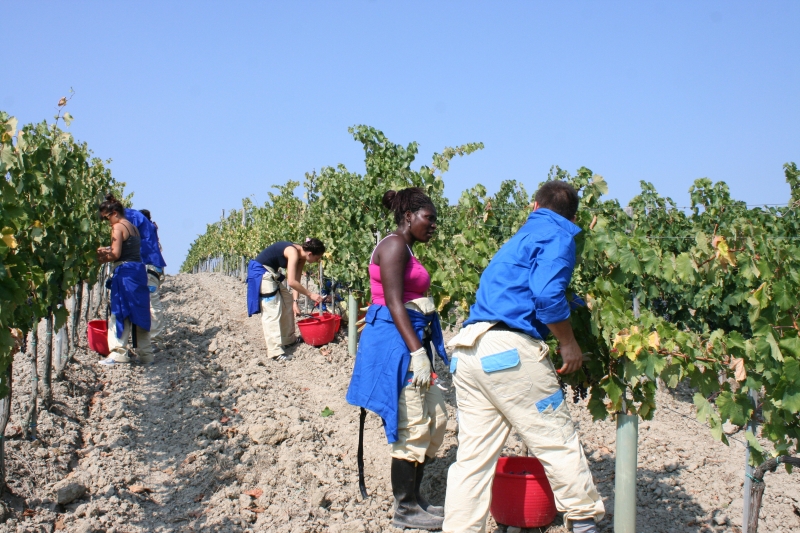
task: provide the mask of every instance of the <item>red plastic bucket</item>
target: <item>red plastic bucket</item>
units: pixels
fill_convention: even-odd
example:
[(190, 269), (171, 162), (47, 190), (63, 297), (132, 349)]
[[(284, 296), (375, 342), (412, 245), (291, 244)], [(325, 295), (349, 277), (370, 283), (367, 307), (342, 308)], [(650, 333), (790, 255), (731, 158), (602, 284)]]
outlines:
[(523, 528), (544, 527), (552, 523), (556, 515), (554, 496), (542, 465), (535, 457), (499, 457), (492, 489), (491, 514), (499, 524)]
[(331, 342), (334, 338), (340, 323), (340, 317), (325, 312), (321, 317), (317, 312), (309, 318), (298, 321), (298, 326), (304, 342), (313, 346), (320, 346)]
[(333, 314), (326, 312), (321, 316), (318, 312), (311, 313), (311, 317), (321, 318), (323, 319), (332, 317), (336, 324), (335, 332), (337, 332), (341, 329), (341, 325), (342, 317), (339, 315)]
[(108, 347), (107, 326), (107, 322), (104, 320), (93, 320), (88, 322), (87, 331), (87, 335), (89, 347), (92, 350), (102, 355), (108, 355), (110, 352)]

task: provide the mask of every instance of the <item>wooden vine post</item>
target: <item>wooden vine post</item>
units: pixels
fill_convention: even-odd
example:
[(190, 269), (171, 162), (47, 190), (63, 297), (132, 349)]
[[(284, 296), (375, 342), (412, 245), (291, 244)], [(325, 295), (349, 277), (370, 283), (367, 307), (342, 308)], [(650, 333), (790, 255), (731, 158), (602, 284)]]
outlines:
[(35, 323), (31, 332), (30, 350), (31, 370), (31, 396), (29, 406), (23, 424), (23, 435), (26, 439), (35, 440), (37, 437), (37, 420), (38, 398), (38, 367), (37, 363), (38, 349), (38, 323)]
[[(753, 482), (755, 469), (750, 464), (750, 458), (751, 454), (750, 445), (748, 444), (745, 450), (745, 475), (743, 487), (743, 526), (742, 533), (754, 533), (756, 529), (750, 530), (750, 522), (752, 517), (749, 514), (753, 504), (752, 498), (753, 496)], [(758, 408), (758, 395), (755, 390), (750, 390), (749, 396), (753, 403), (753, 414), (747, 424), (747, 430), (756, 436), (757, 427), (756, 418), (756, 412)], [(756, 522), (758, 518), (756, 512)]]
[(84, 321), (87, 325), (91, 316), (91, 306), (93, 295), (92, 286), (87, 283), (86, 286), (86, 298), (85, 296), (86, 304), (84, 314)]
[(10, 362), (6, 370), (6, 374), (4, 378), (8, 388), (7, 394), (0, 401), (0, 496), (2, 496), (6, 488), (5, 442), (4, 436), (7, 424), (10, 420), (12, 396), (12, 370), (13, 362)]
[(52, 312), (46, 317), (45, 343), (45, 347), (43, 365), (42, 384), (43, 388), (42, 395), (42, 402), (48, 410), (52, 402), (52, 366), (53, 344), (53, 324), (54, 320)]
[(71, 321), (71, 333), (69, 341), (69, 352), (70, 356), (74, 353), (79, 341), (79, 336), (78, 331), (80, 323), (80, 319), (83, 291), (83, 282), (79, 282), (75, 287), (73, 293), (70, 317)]
[(763, 479), (766, 472), (775, 472), (779, 464), (788, 464), (794, 466), (800, 466), (800, 458), (789, 456), (781, 456), (769, 459), (754, 469), (751, 481), (750, 497), (750, 501), (748, 509), (748, 521), (746, 525), (748, 533), (757, 533), (759, 516), (765, 485)]

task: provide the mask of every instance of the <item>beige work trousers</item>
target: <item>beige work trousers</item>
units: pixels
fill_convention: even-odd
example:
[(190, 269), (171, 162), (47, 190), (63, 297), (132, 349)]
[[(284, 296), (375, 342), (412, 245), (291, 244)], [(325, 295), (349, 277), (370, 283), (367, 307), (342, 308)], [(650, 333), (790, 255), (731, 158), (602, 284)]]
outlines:
[[(525, 443), (530, 453), (542, 462), (555, 496), (556, 507), (563, 514), (569, 528), (572, 521), (591, 519), (598, 521), (604, 516), (604, 506), (594, 484), (589, 466), (564, 400), (556, 405), (560, 390), (556, 372), (549, 358), (547, 344), (521, 333), (489, 330), (477, 338), (472, 346), (457, 346), (452, 353), (457, 359), (454, 382), (456, 388), (459, 418), (457, 461), (449, 468), (443, 531), (448, 533), (485, 532), (491, 497), (491, 488), (499, 455), (513, 426)], [(513, 360), (515, 350), (520, 360), (515, 366), (497, 370), (489, 357), (498, 356), (505, 361)], [(450, 344), (457, 344), (461, 332)]]
[[(164, 311), (159, 292), (161, 284), (161, 279), (153, 275), (148, 272), (148, 289), (150, 292), (150, 309), (151, 319), (150, 340), (155, 341), (159, 339), (164, 327)], [(148, 270), (152, 269), (152, 265), (145, 265)]]
[[(130, 320), (125, 320), (123, 333), (121, 338), (117, 338), (117, 320), (114, 314), (110, 312), (108, 320), (108, 328), (107, 339), (110, 352), (109, 355), (114, 361), (121, 363), (130, 363), (132, 360), (129, 350), (131, 331), (133, 325)], [(150, 337), (150, 332), (136, 325), (137, 337), (137, 343), (136, 354), (138, 357), (138, 362), (145, 363), (150, 363), (154, 361), (154, 357)]]
[(294, 343), (296, 339), (296, 326), (293, 311), (291, 292), (283, 285), (275, 282), (268, 271), (265, 275), (261, 285), (261, 294), (267, 294), (275, 290), (276, 285), (278, 291), (275, 295), (267, 297), (261, 297), (261, 318), (268, 356), (274, 359), (285, 353), (284, 346)]
[(427, 389), (409, 384), (401, 391), (398, 408), (398, 440), (392, 444), (391, 457), (408, 461), (420, 463), (424, 462), (426, 455), (431, 458), (435, 456), (444, 439), (446, 429), (447, 417), (446, 405), (441, 390), (434, 385)]

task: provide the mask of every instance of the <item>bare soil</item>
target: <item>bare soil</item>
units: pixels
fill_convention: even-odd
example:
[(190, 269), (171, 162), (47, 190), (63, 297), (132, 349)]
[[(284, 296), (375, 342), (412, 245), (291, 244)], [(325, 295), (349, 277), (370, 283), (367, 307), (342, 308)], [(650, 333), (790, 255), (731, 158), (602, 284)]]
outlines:
[[(54, 407), (40, 412), (37, 441), (24, 440), (20, 431), (31, 388), (30, 359), (23, 353), (15, 357), (13, 415), (5, 436), (10, 491), (1, 500), (0, 532), (128, 532), (255, 531), (356, 533), (392, 532), (389, 452), (379, 418), (369, 415), (365, 437), (366, 484), (370, 494), (363, 502), (358, 489), (356, 462), (358, 411), (343, 400), (353, 363), (343, 334), (322, 349), (300, 343), (291, 349), (293, 358), (283, 363), (267, 359), (259, 316), (247, 318), (243, 283), (216, 273), (168, 277), (161, 290), (169, 321), (152, 366), (120, 365), (109, 368), (97, 365), (98, 356), (82, 348), (68, 367), (63, 381), (56, 382)], [(740, 532), (744, 459), (743, 432), (733, 433), (730, 447), (713, 440), (707, 427), (696, 421), (689, 388), (681, 387), (676, 391), (658, 391), (658, 411), (653, 421), (639, 423), (638, 530), (652, 532)], [(593, 422), (583, 403), (570, 405), (609, 516), (601, 524), (603, 532), (613, 530), (615, 434), (613, 421)], [(767, 476), (760, 532), (800, 532), (800, 486), (797, 478), (781, 470)], [(450, 412), (447, 436), (436, 461), (427, 470), (423, 490), (434, 504), (444, 502), (447, 469), (457, 455), (455, 400), (447, 371), (439, 367)], [(83, 495), (68, 503), (58, 503), (58, 489), (70, 485)], [(521, 442), (512, 436), (506, 451), (510, 456), (521, 452)], [(541, 531), (565, 532), (559, 521)], [(506, 531), (490, 519), (489, 531)]]

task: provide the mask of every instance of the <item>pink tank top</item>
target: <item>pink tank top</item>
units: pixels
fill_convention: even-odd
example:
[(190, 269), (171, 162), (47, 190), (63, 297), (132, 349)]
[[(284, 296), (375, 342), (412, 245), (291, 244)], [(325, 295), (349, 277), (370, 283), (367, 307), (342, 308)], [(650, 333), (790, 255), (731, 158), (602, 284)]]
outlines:
[[(431, 279), (429, 274), (425, 268), (414, 256), (409, 246), (409, 252), (411, 256), (406, 268), (404, 275), (404, 282), (403, 303), (419, 298), (423, 297), (430, 287), (431, 283)], [(372, 293), (372, 300), (374, 304), (382, 305), (386, 305), (380, 273), (380, 266), (373, 263), (371, 258), (369, 269), (370, 284)], [(396, 235), (390, 235), (385, 238), (391, 237)]]

